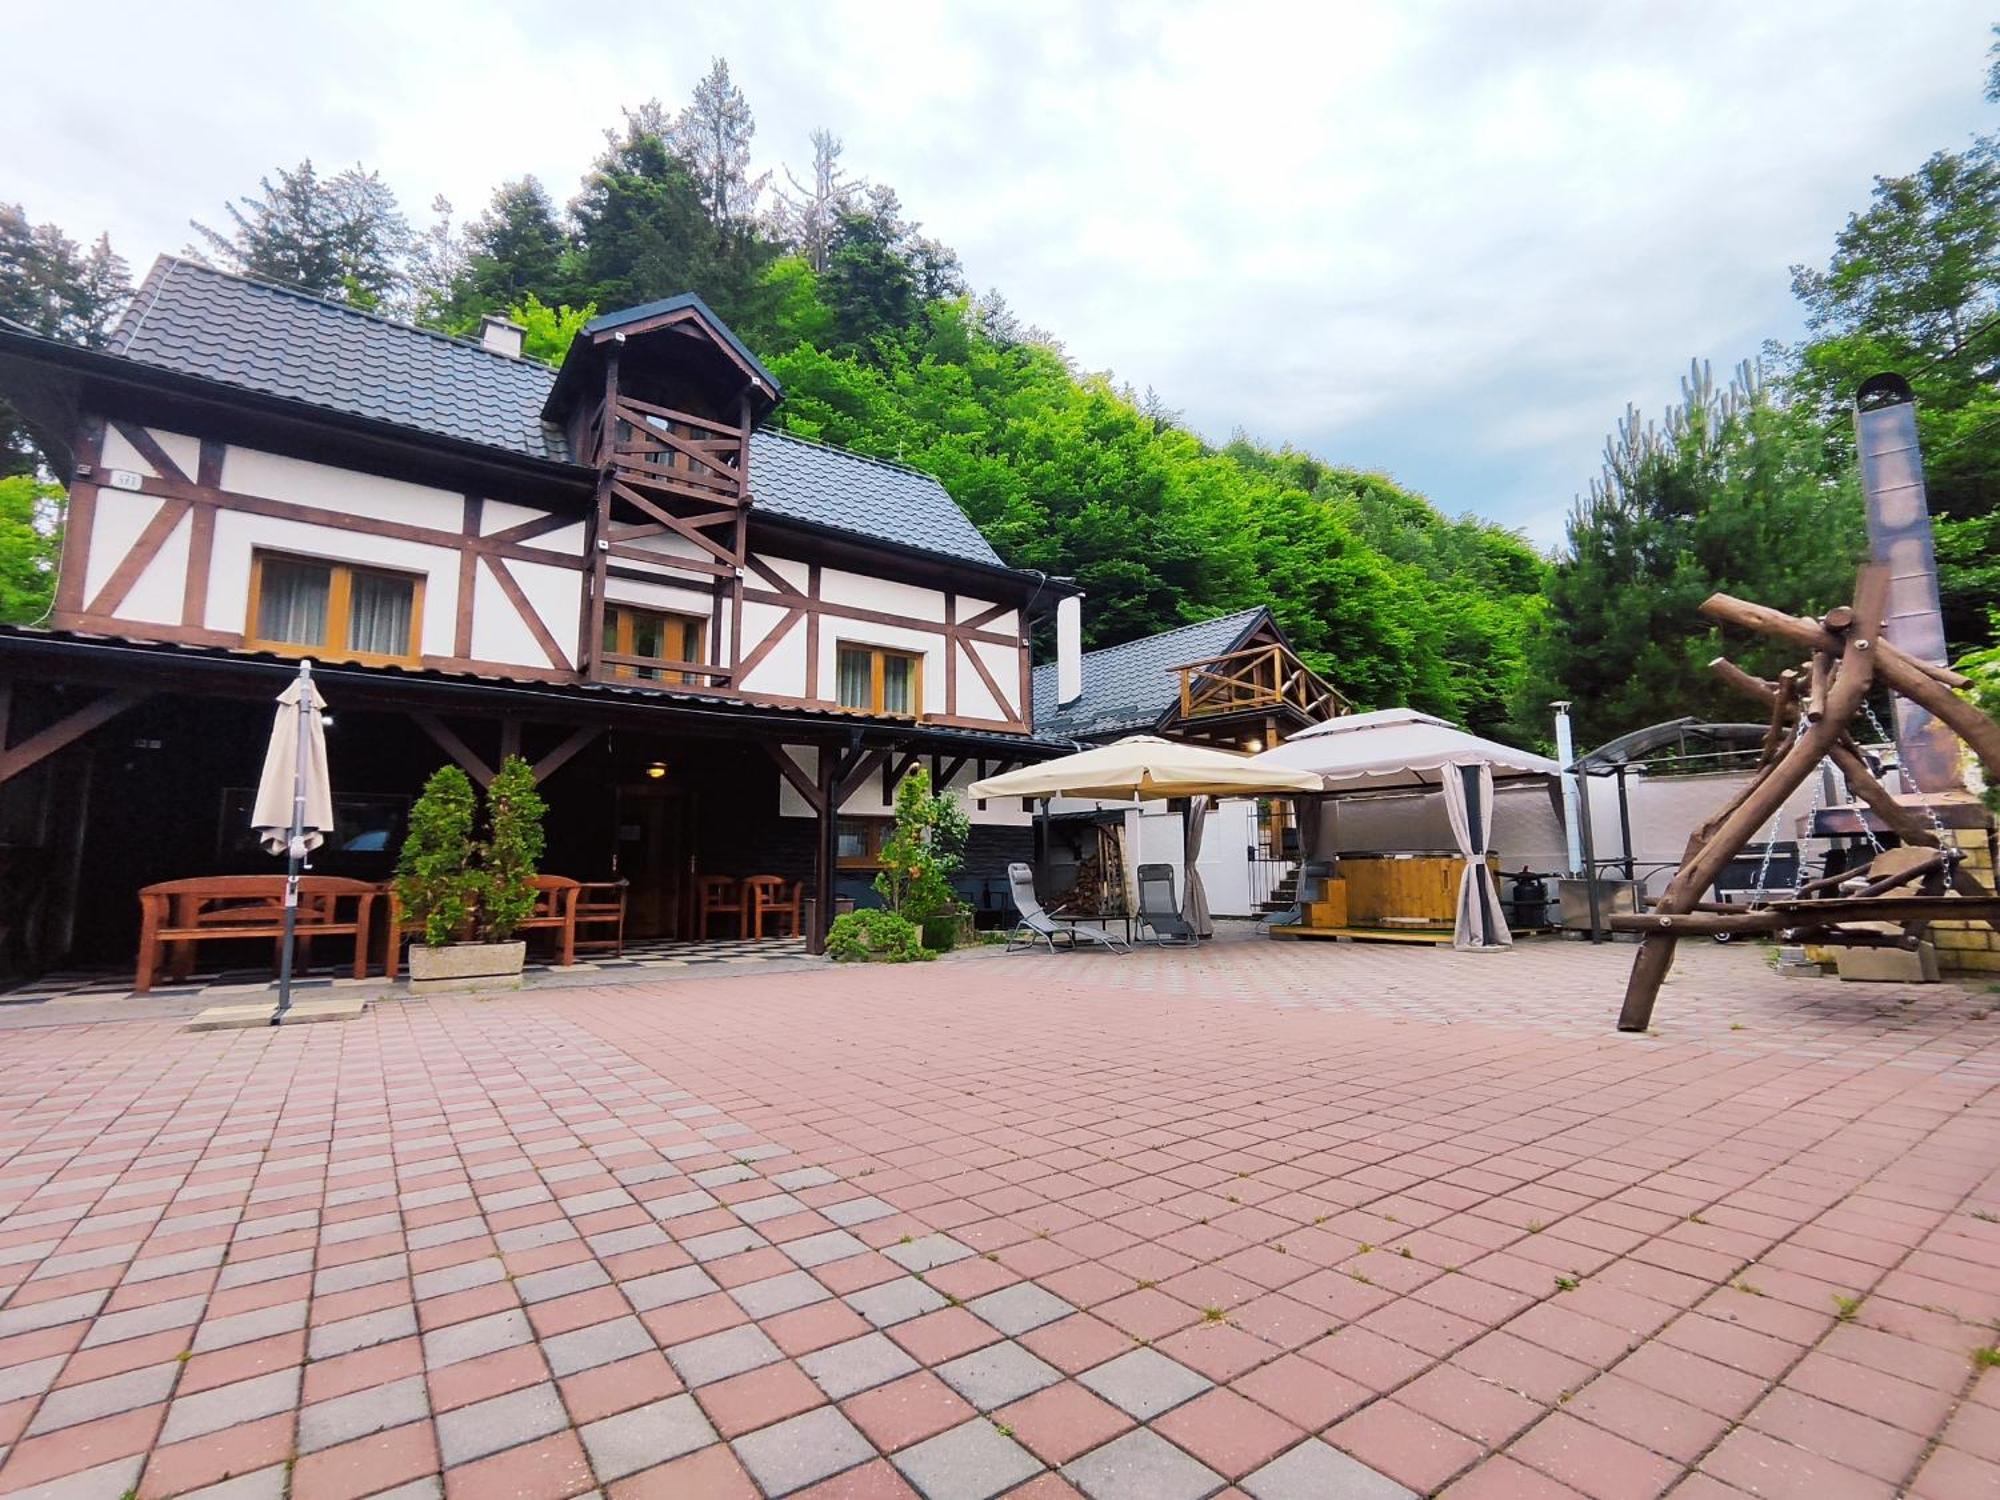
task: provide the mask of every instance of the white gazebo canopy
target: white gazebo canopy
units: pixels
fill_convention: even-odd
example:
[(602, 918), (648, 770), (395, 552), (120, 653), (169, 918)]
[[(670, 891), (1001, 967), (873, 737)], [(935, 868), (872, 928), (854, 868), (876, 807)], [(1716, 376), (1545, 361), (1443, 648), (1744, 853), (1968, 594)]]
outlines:
[(1495, 881), (1488, 866), (1494, 783), (1502, 780), (1559, 776), (1561, 769), (1557, 761), (1470, 734), (1435, 716), (1402, 707), (1341, 717), (1301, 730), (1286, 742), (1252, 758), (1252, 764), (1318, 774), (1323, 795), (1386, 791), (1441, 791), (1463, 865), (1454, 932), (1455, 948), (1491, 951), (1512, 945)]
[(1250, 758), (1254, 767), (1310, 772), (1321, 777), (1323, 792), (1334, 793), (1383, 790), (1439, 790), (1447, 767), (1458, 765), (1487, 765), (1495, 781), (1558, 775), (1561, 768), (1555, 760), (1471, 734), (1440, 718), (1405, 707), (1343, 716), (1300, 730), (1284, 743)]

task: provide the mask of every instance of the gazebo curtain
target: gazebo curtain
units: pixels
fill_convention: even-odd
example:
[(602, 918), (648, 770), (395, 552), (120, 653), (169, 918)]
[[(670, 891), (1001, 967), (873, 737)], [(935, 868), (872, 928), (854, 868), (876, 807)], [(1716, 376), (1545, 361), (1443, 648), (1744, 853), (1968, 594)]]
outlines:
[(1201, 939), (1213, 938), (1214, 928), (1204, 885), (1198, 867), (1198, 862), (1210, 798), (1199, 796), (1190, 800), (1187, 810), (1184, 864), (1185, 872), (1185, 890), (1181, 915)]
[(1441, 781), (1449, 820), (1460, 854), (1466, 861), (1459, 888), (1453, 943), (1455, 949), (1471, 951), (1511, 946), (1511, 937), (1487, 856), (1490, 849), (1494, 781), (1489, 763), (1454, 763), (1446, 767)]

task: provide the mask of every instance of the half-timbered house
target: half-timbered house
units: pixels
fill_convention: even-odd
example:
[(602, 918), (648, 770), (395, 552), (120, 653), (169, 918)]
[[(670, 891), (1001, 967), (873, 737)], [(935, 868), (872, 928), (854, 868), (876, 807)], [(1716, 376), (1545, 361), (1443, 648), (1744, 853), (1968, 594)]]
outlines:
[[(1066, 584), (1005, 565), (934, 479), (913, 469), (795, 438), (767, 421), (783, 395), (771, 373), (697, 296), (681, 296), (600, 316), (579, 333), (559, 372), (521, 356), (520, 329), (490, 320), (480, 342), (443, 336), (179, 258), (159, 259), (105, 349), (82, 349), (0, 323), (0, 390), (28, 422), (68, 485), (67, 524), (53, 610), (38, 626), (0, 630), (0, 891), (15, 962), (128, 952), (136, 886), (158, 878), (264, 868), (244, 825), (273, 697), (300, 656), (310, 656), (335, 716), (330, 745), (341, 827), (318, 858), (325, 872), (386, 876), (407, 805), (428, 770), (447, 757), (482, 782), (510, 752), (532, 763), (550, 801), (548, 869), (583, 878), (627, 878), (635, 935), (691, 936), (696, 875), (783, 873), (821, 893), (864, 893), (898, 779), (921, 762), (947, 787), (1056, 749), (1033, 739), (1030, 626), (1076, 596)], [(974, 808), (966, 894), (998, 903), (1005, 863), (1029, 848), (1028, 818), (1019, 805)], [(813, 901), (812, 938), (822, 938), (832, 902)]]

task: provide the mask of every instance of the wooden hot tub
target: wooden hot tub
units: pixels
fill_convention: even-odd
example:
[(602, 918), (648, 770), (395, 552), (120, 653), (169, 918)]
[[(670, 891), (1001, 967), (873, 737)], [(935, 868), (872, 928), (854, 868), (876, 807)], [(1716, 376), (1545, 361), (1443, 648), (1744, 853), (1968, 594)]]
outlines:
[[(1438, 943), (1452, 940), (1463, 858), (1452, 851), (1429, 851), (1345, 853), (1339, 856), (1322, 900), (1309, 904), (1303, 926), (1271, 926), (1272, 936), (1346, 938)], [(1489, 856), (1489, 865), (1498, 872), (1498, 856)]]

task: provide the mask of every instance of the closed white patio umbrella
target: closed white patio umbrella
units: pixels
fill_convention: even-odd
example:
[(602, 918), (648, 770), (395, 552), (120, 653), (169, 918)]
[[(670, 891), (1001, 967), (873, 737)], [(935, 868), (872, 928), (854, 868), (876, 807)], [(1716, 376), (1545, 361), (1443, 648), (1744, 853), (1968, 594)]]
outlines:
[(307, 854), (322, 843), (333, 822), (324, 722), (324, 703), (312, 681), (310, 661), (301, 661), (297, 678), (281, 693), (250, 822), (266, 851), (287, 856), (278, 1004), (271, 1023), (278, 1025), (290, 1004), (299, 882)]

